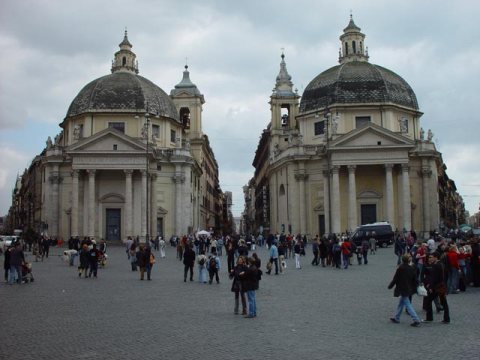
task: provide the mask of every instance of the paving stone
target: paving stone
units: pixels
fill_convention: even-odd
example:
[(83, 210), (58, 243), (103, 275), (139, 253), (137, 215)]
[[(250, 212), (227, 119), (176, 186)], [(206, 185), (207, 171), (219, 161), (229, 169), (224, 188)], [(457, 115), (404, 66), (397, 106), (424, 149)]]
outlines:
[[(233, 314), (234, 295), (230, 290), (231, 283), (226, 272), (226, 257), (222, 256), (221, 284), (200, 284), (196, 267), (193, 282), (183, 283), (183, 264), (175, 258), (175, 250), (169, 246), (166, 259), (157, 258), (152, 274), (152, 281), (139, 281), (139, 272), (131, 272), (123, 247), (110, 246), (108, 265), (99, 271), (97, 279), (78, 278), (76, 267), (69, 267), (60, 257), (62, 249), (52, 248), (50, 257), (43, 262), (33, 263), (34, 283), (11, 286), (0, 283), (0, 316), (2, 327), (0, 359), (130, 359), (138, 356), (144, 359), (294, 359), (418, 359), (420, 351), (422, 359), (476, 358), (480, 350), (478, 336), (480, 289), (468, 288), (466, 293), (448, 296), (452, 322), (448, 325), (441, 324), (442, 317), (434, 314), (434, 322), (415, 328), (410, 327), (411, 318), (404, 314), (399, 325), (389, 321), (397, 305), (397, 300), (387, 286), (396, 268), (396, 259), (391, 248), (382, 249), (375, 255), (369, 256), (369, 265), (353, 265), (347, 271), (311, 266), (311, 250), (302, 259), (302, 270), (295, 270), (293, 259), (289, 259), (286, 273), (277, 276), (264, 274), (257, 296), (258, 318), (248, 319)], [(415, 296), (413, 302), (419, 316), (423, 316), (420, 297)], [(266, 249), (257, 249), (264, 266), (268, 256)]]

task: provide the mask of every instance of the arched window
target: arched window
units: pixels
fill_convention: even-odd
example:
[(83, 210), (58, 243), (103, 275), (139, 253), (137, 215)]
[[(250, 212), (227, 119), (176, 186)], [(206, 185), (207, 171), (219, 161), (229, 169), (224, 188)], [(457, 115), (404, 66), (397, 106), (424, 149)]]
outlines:
[(122, 66), (126, 66), (126, 57), (123, 57), (122, 60)]
[(185, 129), (189, 129), (190, 127), (190, 112), (189, 108), (185, 107), (182, 107), (180, 110), (180, 118), (183, 125)]
[(279, 192), (279, 196), (285, 196), (285, 188), (283, 184), (280, 186)]
[(356, 42), (354, 41), (352, 41), (352, 48), (353, 54), (356, 54), (357, 53), (356, 48)]
[(345, 43), (345, 55), (348, 55), (348, 51), (349, 51), (348, 47), (348, 43), (346, 41)]
[(363, 55), (363, 44), (361, 40), (360, 43), (360, 51)]

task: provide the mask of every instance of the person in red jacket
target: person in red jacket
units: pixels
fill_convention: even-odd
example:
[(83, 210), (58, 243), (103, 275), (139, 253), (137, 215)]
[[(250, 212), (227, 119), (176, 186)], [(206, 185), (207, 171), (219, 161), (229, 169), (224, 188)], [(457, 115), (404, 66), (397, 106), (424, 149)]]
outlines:
[(341, 246), (342, 255), (343, 259), (343, 263), (344, 269), (347, 269), (349, 264), (349, 260), (351, 255), (352, 250), (351, 247), (351, 242), (350, 244), (348, 237), (347, 239), (346, 237)]
[(447, 286), (449, 294), (455, 294), (459, 292), (458, 288), (459, 282), (459, 274), (461, 270), (459, 265), (458, 258), (458, 251), (456, 245), (451, 245), (446, 255), (449, 269), (448, 275)]

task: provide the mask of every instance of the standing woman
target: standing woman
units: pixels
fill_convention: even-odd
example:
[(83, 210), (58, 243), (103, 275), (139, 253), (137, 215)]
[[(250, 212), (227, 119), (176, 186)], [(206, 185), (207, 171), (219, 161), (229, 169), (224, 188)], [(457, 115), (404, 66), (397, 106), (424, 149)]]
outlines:
[(294, 246), (295, 259), (295, 263), (296, 269), (301, 269), (300, 258), (302, 248), (301, 245), (301, 240), (296, 240), (296, 242)]
[(246, 299), (245, 292), (245, 281), (241, 279), (240, 274), (246, 272), (247, 268), (245, 263), (245, 259), (243, 256), (239, 256), (237, 260), (237, 264), (231, 271), (229, 275), (230, 278), (233, 279), (231, 290), (235, 295), (235, 299), (234, 314), (239, 314), (239, 298), (241, 298), (242, 308), (242, 315), (247, 315)]

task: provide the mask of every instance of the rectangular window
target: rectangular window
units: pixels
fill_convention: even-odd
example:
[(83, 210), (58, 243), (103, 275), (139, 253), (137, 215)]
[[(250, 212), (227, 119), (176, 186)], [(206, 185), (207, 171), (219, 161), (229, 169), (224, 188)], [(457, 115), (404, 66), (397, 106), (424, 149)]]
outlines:
[(123, 133), (125, 132), (125, 123), (123, 122), (109, 122), (108, 125), (109, 128), (112, 128), (117, 130)]
[(176, 142), (176, 134), (175, 130), (171, 130), (171, 142), (174, 143)]
[(160, 137), (160, 129), (159, 125), (152, 124), (152, 133), (153, 137), (158, 138)]
[(79, 126), (79, 137), (80, 139), (83, 138), (83, 134), (84, 126), (85, 125), (81, 124)]
[(322, 135), (324, 134), (324, 130), (325, 124), (324, 120), (313, 123), (315, 124), (314, 125), (314, 133), (317, 137), (317, 135)]
[(371, 117), (369, 116), (358, 116), (356, 117), (355, 118), (356, 124), (356, 128), (359, 128), (364, 126), (371, 122)]

